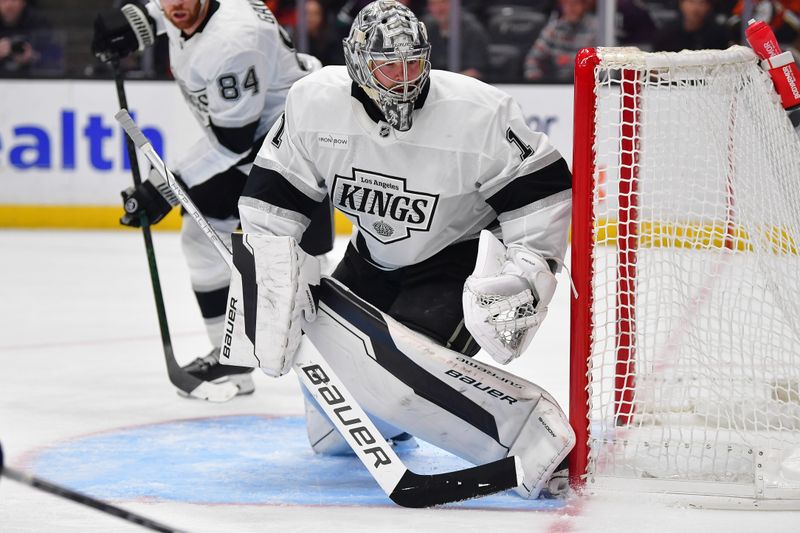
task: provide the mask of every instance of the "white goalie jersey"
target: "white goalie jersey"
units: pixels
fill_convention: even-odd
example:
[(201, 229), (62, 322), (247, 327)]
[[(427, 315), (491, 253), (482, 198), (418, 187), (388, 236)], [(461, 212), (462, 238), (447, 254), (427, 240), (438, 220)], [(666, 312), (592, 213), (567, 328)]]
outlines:
[(351, 82), (345, 67), (326, 67), (297, 82), (289, 92), (284, 116), (273, 126), (257, 156), (239, 206), (244, 231), (294, 236), (298, 240), (307, 226), (312, 209), (329, 194), (332, 202), (354, 225), (352, 241), (359, 253), (377, 266), (389, 270), (421, 262), (455, 242), (476, 238), (483, 228), (500, 229), (506, 245), (518, 243), (547, 257), (564, 258), (571, 203), (571, 175), (564, 160), (544, 134), (530, 131), (517, 104), (507, 94), (471, 78), (443, 71), (431, 71), (430, 82), (416, 102), (413, 127), (404, 133), (391, 128), (365, 93)]
[[(257, 0), (210, 0), (209, 13), (204, 23), (188, 38), (177, 28), (167, 21), (157, 0), (151, 0), (145, 7), (155, 22), (157, 34), (167, 33), (171, 70), (189, 107), (205, 133), (205, 137), (191, 148), (173, 167), (190, 188), (237, 164), (253, 150), (254, 141), (265, 135), (282, 111), (287, 93), (293, 83), (321, 65), (314, 57), (296, 53), (288, 36), (262, 2)], [(246, 173), (250, 169), (247, 164), (242, 170)]]

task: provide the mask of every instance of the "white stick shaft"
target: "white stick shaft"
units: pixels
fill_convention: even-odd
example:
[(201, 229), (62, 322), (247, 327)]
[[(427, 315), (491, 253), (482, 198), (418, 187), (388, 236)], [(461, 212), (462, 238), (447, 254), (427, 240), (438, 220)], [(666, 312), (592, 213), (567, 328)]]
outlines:
[(216, 248), (222, 258), (227, 262), (228, 266), (232, 268), (232, 253), (213, 228), (199, 210), (160, 157), (125, 109), (122, 109), (114, 115), (118, 121), (137, 147), (161, 176), (162, 176), (169, 187), (175, 194), (178, 200), (185, 210), (194, 220)]

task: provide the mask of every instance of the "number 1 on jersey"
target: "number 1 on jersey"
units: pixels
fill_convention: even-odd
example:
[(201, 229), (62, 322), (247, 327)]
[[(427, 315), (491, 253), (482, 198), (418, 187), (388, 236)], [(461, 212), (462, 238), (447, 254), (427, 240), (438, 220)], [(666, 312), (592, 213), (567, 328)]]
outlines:
[(534, 153), (534, 151), (531, 146), (523, 142), (523, 140), (514, 133), (509, 126), (509, 128), (506, 131), (505, 137), (508, 142), (515, 145), (521, 152), (520, 157), (522, 161)]

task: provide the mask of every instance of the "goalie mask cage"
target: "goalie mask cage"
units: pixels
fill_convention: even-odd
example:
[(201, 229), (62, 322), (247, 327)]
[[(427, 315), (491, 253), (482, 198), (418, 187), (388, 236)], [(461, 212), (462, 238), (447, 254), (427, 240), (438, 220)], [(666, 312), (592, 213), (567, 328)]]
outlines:
[(646, 53), (630, 48), (584, 49), (576, 59), (572, 259), (572, 275), (578, 292), (572, 303), (570, 419), (579, 440), (569, 460), (573, 483), (664, 492), (772, 500), (800, 500), (800, 168), (800, 143), (766, 74), (749, 48), (735, 47), (722, 51)]

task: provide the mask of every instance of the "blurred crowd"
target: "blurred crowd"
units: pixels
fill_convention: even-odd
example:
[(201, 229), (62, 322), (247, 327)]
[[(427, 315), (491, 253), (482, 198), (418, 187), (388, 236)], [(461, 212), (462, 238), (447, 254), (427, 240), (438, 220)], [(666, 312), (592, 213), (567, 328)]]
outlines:
[[(401, 0), (426, 23), (432, 48), (431, 61), (433, 68), (455, 70), (491, 83), (519, 83), (523, 82), (572, 83), (574, 57), (582, 47), (603, 45), (595, 0), (461, 0), (458, 27), (452, 27), (454, 0)], [(635, 46), (648, 51), (678, 51), (684, 49), (718, 49), (742, 43), (742, 20), (753, 18), (769, 22), (785, 49), (796, 49), (800, 43), (800, 0), (617, 0), (614, 35), (604, 37), (613, 39), (616, 45)], [(92, 20), (98, 11), (131, 0), (0, 0), (0, 74), (7, 76), (74, 77), (104, 77), (109, 73), (89, 53)], [(341, 41), (346, 34), (354, 16), (370, 0), (306, 0), (304, 14), (299, 14), (296, 0), (264, 0), (301, 48), (317, 57), (325, 64), (344, 64)], [(166, 43), (159, 40), (155, 46), (124, 64), (128, 77), (151, 78), (170, 78)], [(450, 52), (450, 37), (460, 44)]]
[(46, 15), (31, 4), (31, 0), (0, 0), (0, 72), (11, 75), (24, 76), (39, 73), (61, 74), (64, 70), (63, 54), (65, 33), (54, 28)]

